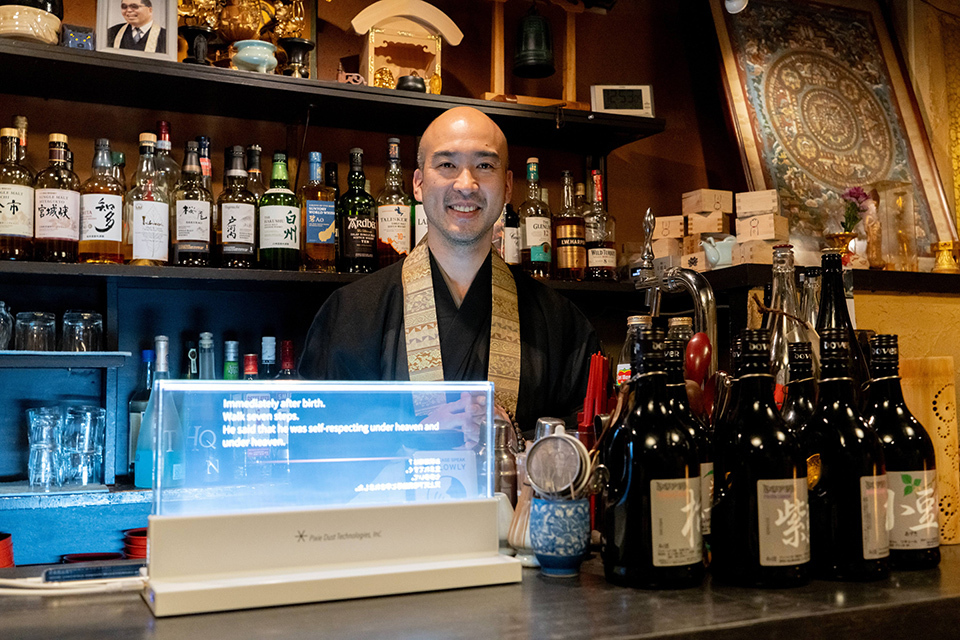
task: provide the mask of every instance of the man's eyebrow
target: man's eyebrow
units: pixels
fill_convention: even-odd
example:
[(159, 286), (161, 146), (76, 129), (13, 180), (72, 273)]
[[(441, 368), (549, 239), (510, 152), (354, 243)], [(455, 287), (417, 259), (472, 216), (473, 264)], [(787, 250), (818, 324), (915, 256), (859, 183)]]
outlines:
[(471, 152), (470, 154), (465, 154), (461, 152), (447, 151), (437, 151), (432, 154), (431, 158), (435, 161), (441, 159), (452, 159), (466, 155), (476, 158), (490, 159), (493, 160), (500, 161), (500, 155), (495, 151), (484, 151)]

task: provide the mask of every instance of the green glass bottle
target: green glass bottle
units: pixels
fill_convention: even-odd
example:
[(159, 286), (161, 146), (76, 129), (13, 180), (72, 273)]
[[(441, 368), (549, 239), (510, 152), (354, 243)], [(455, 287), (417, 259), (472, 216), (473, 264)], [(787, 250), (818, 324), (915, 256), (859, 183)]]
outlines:
[(348, 176), (349, 189), (337, 200), (336, 213), (340, 246), (340, 272), (349, 273), (371, 273), (377, 269), (377, 207), (376, 202), (365, 188), (365, 178), (363, 170), (363, 150), (354, 147), (350, 152), (351, 171)]
[(276, 152), (273, 157), (273, 166), (270, 187), (260, 199), (258, 262), (260, 268), (267, 269), (298, 271), (300, 266), (300, 235), (301, 231), (299, 199), (289, 188), (286, 153)]

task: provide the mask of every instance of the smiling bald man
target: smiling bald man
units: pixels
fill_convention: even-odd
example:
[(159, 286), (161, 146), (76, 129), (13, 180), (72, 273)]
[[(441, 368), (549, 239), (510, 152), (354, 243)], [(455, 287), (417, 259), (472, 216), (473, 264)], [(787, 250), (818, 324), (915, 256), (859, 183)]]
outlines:
[(309, 331), (299, 370), (303, 378), (337, 380), (489, 380), (494, 381), (496, 406), (515, 419), (521, 429), (530, 432), (540, 416), (569, 417), (583, 404), (591, 354), (601, 349), (592, 325), (570, 301), (515, 268), (508, 267), (492, 248), (493, 226), (512, 193), (512, 173), (508, 168), (507, 140), (498, 126), (482, 112), (465, 106), (445, 111), (427, 127), (421, 140), (413, 183), (414, 196), (423, 203), (430, 229), (422, 242), (403, 260), (333, 293), (319, 311)]

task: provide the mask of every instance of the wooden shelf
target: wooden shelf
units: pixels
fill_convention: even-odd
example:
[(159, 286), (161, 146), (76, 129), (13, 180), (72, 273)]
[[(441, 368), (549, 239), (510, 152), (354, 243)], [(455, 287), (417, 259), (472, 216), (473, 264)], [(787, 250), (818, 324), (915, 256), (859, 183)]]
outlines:
[[(960, 294), (960, 275), (916, 272), (878, 271), (855, 269), (853, 273), (854, 292), (866, 292), (928, 294)], [(762, 287), (771, 281), (772, 274), (770, 265), (746, 264), (710, 271), (704, 274), (716, 292)]]
[(431, 120), (448, 108), (467, 105), (484, 111), (499, 123), (511, 144), (565, 150), (586, 154), (605, 154), (624, 145), (665, 130), (664, 119), (627, 116), (505, 103), (450, 96), (424, 94), (257, 73), (154, 60), (19, 41), (0, 39), (0, 63), (5, 73), (2, 92), (52, 99), (63, 99), (98, 104), (292, 123), (301, 122), (309, 109), (312, 123), (327, 127), (405, 135), (420, 135)]
[(22, 351), (0, 350), (0, 368), (63, 369), (102, 369), (123, 367), (129, 357), (133, 357), (129, 351), (104, 352)]

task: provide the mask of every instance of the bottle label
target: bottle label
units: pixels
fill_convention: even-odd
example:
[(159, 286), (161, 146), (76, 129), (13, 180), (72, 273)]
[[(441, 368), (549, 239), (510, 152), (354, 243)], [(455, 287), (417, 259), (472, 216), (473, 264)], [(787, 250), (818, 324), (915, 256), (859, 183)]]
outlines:
[[(231, 245), (253, 245), (255, 240), (255, 205), (247, 203), (221, 203), (220, 212), (222, 223), (222, 242), (224, 246), (224, 252), (230, 252), (227, 248)], [(241, 252), (247, 252), (251, 250), (244, 247)]]
[(306, 200), (306, 217), (305, 240), (306, 244), (333, 244), (336, 240), (335, 209), (335, 203), (331, 201)]
[(773, 480), (757, 480), (757, 501), (760, 562), (761, 566), (790, 566), (809, 562), (811, 558), (809, 516), (807, 482), (806, 478)]
[(928, 549), (938, 547), (940, 542), (938, 517), (939, 503), (936, 482), (937, 473), (934, 468), (924, 471), (887, 471), (887, 478), (889, 498), (887, 520), (891, 550)]
[(75, 191), (56, 189), (36, 189), (35, 194), (36, 211), (35, 232), (35, 238), (78, 241), (80, 225), (80, 194)]
[(122, 217), (123, 201), (122, 196), (102, 194), (83, 194), (81, 198), (81, 218), (80, 241), (99, 241), (122, 242)]
[(712, 508), (714, 489), (714, 467), (713, 462), (702, 462), (700, 465), (700, 482), (702, 506), (701, 511), (701, 530), (704, 535), (710, 535), (712, 530), (711, 525)]
[(632, 374), (631, 363), (628, 362), (624, 363), (618, 363), (616, 373), (616, 383), (618, 386), (629, 382)]
[(260, 249), (300, 249), (300, 219), (299, 212), (296, 207), (277, 205), (261, 206), (260, 215)]
[(585, 230), (583, 226), (576, 224), (569, 224), (557, 223), (556, 227), (557, 261), (558, 268), (565, 269), (581, 269), (587, 267), (587, 258), (585, 246)]
[(200, 163), (202, 176), (208, 178), (212, 178), (212, 162), (210, 158), (206, 157), (199, 157)]
[[(428, 220), (426, 216), (423, 204), (416, 204), (414, 208), (415, 222), (415, 239), (414, 246), (420, 243), (420, 242), (427, 233), (428, 229)], [(519, 264), (519, 258), (517, 262)]]
[(513, 265), (517, 265), (521, 263), (520, 243), (520, 231), (519, 227), (504, 227), (503, 234), (503, 257), (506, 264)]
[(0, 235), (25, 237), (32, 238), (34, 234), (34, 189), (30, 186), (7, 184), (0, 184)]
[(861, 511), (862, 525), (863, 558), (867, 560), (889, 557), (889, 536), (887, 526), (887, 519), (888, 497), (886, 475), (878, 476), (865, 476), (860, 478)]
[(177, 200), (176, 205), (176, 242), (204, 242), (209, 243), (210, 239), (211, 211), (211, 203), (206, 201), (186, 200)]
[(616, 268), (616, 250), (611, 248), (589, 248), (587, 258), (589, 267), (598, 268)]
[(133, 205), (133, 248), (132, 259), (156, 260), (166, 262), (168, 258), (169, 226), (168, 204), (159, 202), (134, 200)]
[(653, 565), (660, 567), (689, 565), (703, 562), (701, 523), (700, 488), (699, 478), (680, 478), (667, 480), (652, 480), (650, 487)]
[(344, 257), (350, 259), (371, 259), (375, 257), (376, 235), (376, 220), (371, 216), (348, 216), (346, 219), (344, 245)]
[(378, 209), (378, 235), (381, 243), (392, 246), (399, 255), (403, 256), (410, 252), (410, 224), (409, 207), (404, 205), (380, 205)]
[(531, 251), (531, 261), (536, 262), (551, 262), (551, 222), (550, 218), (544, 217), (527, 217), (524, 222), (524, 229), (523, 248)]

